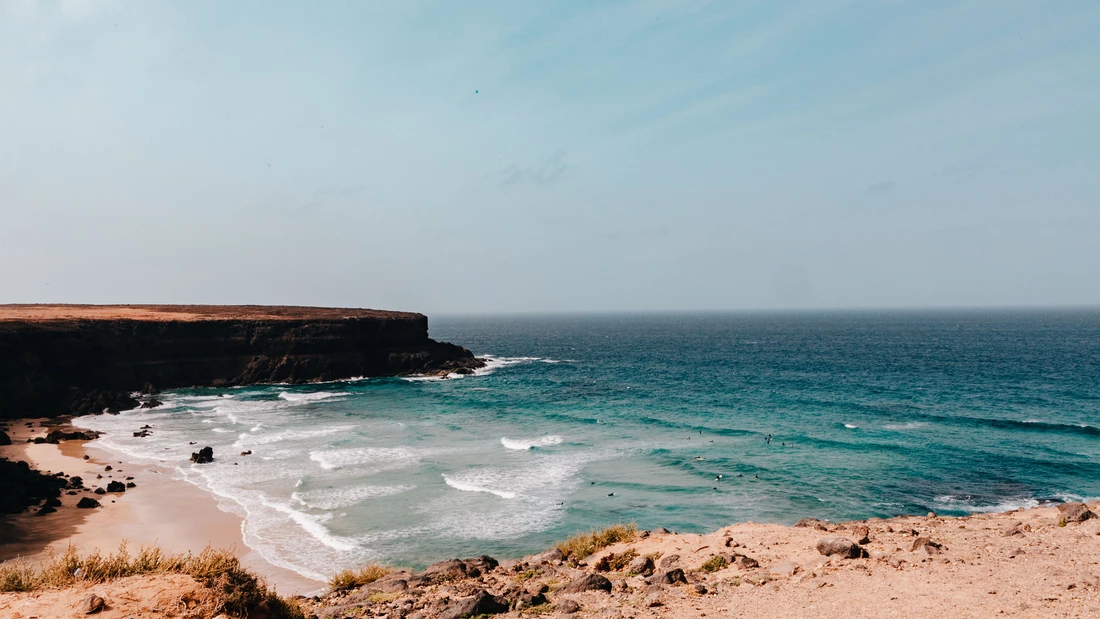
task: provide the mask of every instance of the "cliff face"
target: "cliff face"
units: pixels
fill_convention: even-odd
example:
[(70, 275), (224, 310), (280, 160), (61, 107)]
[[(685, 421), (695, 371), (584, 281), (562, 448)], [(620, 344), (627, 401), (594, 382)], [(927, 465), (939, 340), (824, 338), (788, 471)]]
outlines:
[(429, 339), (426, 316), (413, 313), (317, 308), (215, 306), (18, 306), (0, 306), (0, 418), (97, 412), (105, 407), (125, 408), (126, 392), (149, 388), (164, 389), (194, 386), (222, 386), (282, 382), (296, 383), (366, 376), (467, 373), (484, 364), (465, 348)]

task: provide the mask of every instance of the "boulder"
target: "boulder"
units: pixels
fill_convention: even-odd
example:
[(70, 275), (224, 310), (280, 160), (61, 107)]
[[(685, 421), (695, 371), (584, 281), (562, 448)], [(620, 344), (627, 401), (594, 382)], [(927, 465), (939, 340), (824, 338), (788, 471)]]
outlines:
[(562, 614), (572, 614), (577, 613), (580, 609), (579, 603), (572, 599), (567, 598), (558, 602), (556, 606), (557, 611)]
[(675, 568), (665, 571), (659, 572), (646, 579), (647, 583), (653, 585), (662, 585), (685, 584), (687, 583), (684, 571), (679, 568)]
[(491, 572), (500, 564), (493, 558), (487, 555), (483, 555), (475, 558), (467, 558), (462, 561), (466, 567), (466, 575), (469, 577), (474, 577)]
[(626, 572), (633, 574), (638, 574), (644, 576), (649, 576), (653, 574), (655, 568), (653, 560), (647, 556), (641, 556), (636, 558), (627, 565)]
[(479, 590), (472, 596), (451, 601), (439, 614), (440, 619), (459, 619), (465, 617), (475, 617), (481, 615), (485, 615), (505, 613), (509, 611), (509, 606), (507, 602), (496, 597), (483, 590)]
[(107, 492), (126, 492), (126, 486), (123, 482), (119, 481), (112, 481), (108, 483), (107, 488), (106, 487)]
[(746, 555), (734, 554), (732, 560), (729, 560), (729, 563), (735, 565), (741, 569), (746, 570), (755, 568), (759, 566), (758, 561), (753, 558)]
[(155, 398), (149, 398), (149, 399), (141, 403), (139, 407), (141, 409), (150, 409), (158, 407), (164, 403)]
[(12, 443), (10, 438), (4, 431), (0, 431), (0, 446), (4, 446), (13, 444)]
[(49, 505), (45, 505), (39, 509), (34, 515), (41, 516), (46, 515), (57, 511), (55, 507)]
[(827, 556), (839, 556), (843, 558), (860, 558), (868, 556), (866, 551), (856, 543), (844, 538), (822, 538), (816, 543), (816, 548), (820, 554)]
[(561, 593), (579, 593), (589, 591), (601, 591), (610, 592), (612, 588), (611, 582), (603, 576), (598, 574), (586, 574), (570, 582), (561, 589)]
[(658, 567), (663, 569), (667, 569), (672, 567), (679, 563), (681, 557), (677, 554), (672, 554), (661, 558), (657, 563)]
[(209, 463), (213, 461), (213, 449), (207, 445), (198, 452), (193, 452), (191, 456), (190, 461), (197, 464)]
[(91, 594), (81, 600), (76, 606), (77, 612), (84, 614), (94, 614), (99, 612), (105, 608), (105, 600), (101, 597), (95, 594)]
[(1065, 503), (1058, 505), (1058, 509), (1061, 513), (1060, 522), (1064, 521), (1068, 523), (1072, 523), (1083, 522), (1098, 516), (1093, 512), (1083, 503)]
[(939, 554), (943, 549), (942, 545), (926, 537), (919, 537), (913, 541), (911, 548), (911, 553), (922, 549), (928, 554), (931, 555)]
[(132, 482), (127, 482), (125, 485), (126, 488), (131, 489), (129, 488), (134, 488), (136, 487), (136, 483)]
[(465, 562), (459, 559), (452, 559), (439, 562), (429, 566), (419, 575), (424, 578), (437, 581), (448, 580), (455, 580), (465, 578), (467, 574), (467, 570)]
[(92, 492), (97, 495), (102, 495), (106, 494), (106, 490), (102, 487), (98, 487)]
[(857, 544), (867, 544), (871, 542), (869, 535), (870, 531), (868, 526), (863, 525), (858, 525), (853, 528), (853, 534), (857, 539)]
[(89, 497), (82, 497), (76, 505), (77, 508), (95, 508), (100, 506), (99, 501)]
[(540, 592), (520, 591), (511, 601), (510, 606), (512, 610), (522, 611), (530, 608), (544, 604), (547, 602), (545, 595)]

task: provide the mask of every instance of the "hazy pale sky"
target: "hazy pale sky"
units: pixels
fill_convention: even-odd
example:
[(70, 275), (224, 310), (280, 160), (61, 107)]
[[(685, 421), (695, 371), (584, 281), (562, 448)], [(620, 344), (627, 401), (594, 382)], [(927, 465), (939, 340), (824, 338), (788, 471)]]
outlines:
[(375, 307), (432, 313), (1100, 304), (1100, 1), (915, 1), (365, 2), (2, 0), (0, 24), (0, 302), (147, 302), (301, 304)]

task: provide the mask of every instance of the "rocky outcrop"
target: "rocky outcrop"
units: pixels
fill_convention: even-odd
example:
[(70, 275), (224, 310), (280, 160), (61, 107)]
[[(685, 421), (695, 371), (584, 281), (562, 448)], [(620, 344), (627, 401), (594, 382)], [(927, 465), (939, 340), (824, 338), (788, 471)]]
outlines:
[(6, 459), (0, 459), (0, 514), (13, 514), (21, 512), (28, 507), (37, 505), (44, 500), (60, 496), (62, 489), (67, 487), (69, 482), (61, 475), (47, 475), (31, 468), (27, 462), (21, 461), (14, 462)]
[(467, 373), (485, 365), (465, 348), (429, 339), (427, 318), (421, 314), (354, 309), (242, 306), (46, 306), (0, 305), (0, 418), (115, 412), (139, 406), (130, 392), (198, 386), (229, 386), (264, 383), (299, 383), (367, 376)]
[(190, 461), (197, 464), (203, 464), (212, 462), (214, 460), (212, 447), (206, 446), (199, 450), (199, 452), (193, 452), (190, 458)]

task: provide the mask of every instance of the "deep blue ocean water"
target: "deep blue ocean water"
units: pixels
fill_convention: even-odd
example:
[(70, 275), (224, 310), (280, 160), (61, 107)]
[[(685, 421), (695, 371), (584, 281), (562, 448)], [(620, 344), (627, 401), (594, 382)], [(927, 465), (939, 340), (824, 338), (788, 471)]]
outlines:
[[(970, 311), (453, 318), (431, 320), (431, 335), (494, 359), (483, 375), (445, 380), (370, 379), (309, 386), (180, 391), (166, 394), (166, 408), (81, 419), (81, 424), (108, 432), (101, 444), (135, 459), (170, 467), (176, 475), (213, 491), (224, 507), (244, 516), (246, 542), (274, 563), (320, 579), (340, 567), (372, 559), (413, 566), (475, 552), (514, 557), (536, 551), (580, 529), (622, 521), (697, 533), (740, 521), (792, 523), (805, 516), (836, 520), (937, 511), (954, 515), (1100, 495), (1100, 311)], [(211, 445), (221, 457), (213, 466), (188, 464), (189, 440)], [(132, 438), (132, 431), (148, 422), (156, 429), (149, 439)], [(254, 454), (246, 458), (231, 457), (247, 448)]]

